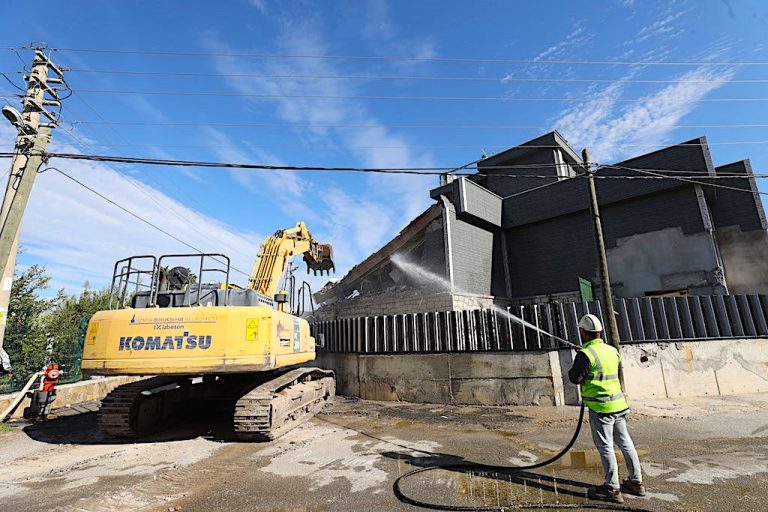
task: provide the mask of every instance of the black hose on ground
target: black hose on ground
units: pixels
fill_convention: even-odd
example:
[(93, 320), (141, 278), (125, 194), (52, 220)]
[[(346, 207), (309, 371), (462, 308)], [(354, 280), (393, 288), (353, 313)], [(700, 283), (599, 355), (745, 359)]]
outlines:
[(545, 503), (524, 503), (495, 506), (471, 507), (433, 503), (422, 501), (408, 496), (401, 490), (401, 482), (406, 479), (417, 474), (437, 470), (455, 471), (504, 472), (512, 472), (534, 470), (552, 464), (564, 456), (574, 445), (580, 433), (585, 411), (585, 407), (582, 402), (578, 422), (574, 434), (569, 442), (559, 453), (544, 461), (525, 466), (499, 466), (471, 463), (439, 465), (416, 469), (406, 473), (397, 478), (393, 484), (393, 492), (398, 499), (404, 503), (427, 509), (446, 511), (463, 511), (484, 512), (529, 509), (586, 509), (607, 510), (631, 512), (650, 512), (646, 509), (617, 504), (601, 503), (567, 504)]

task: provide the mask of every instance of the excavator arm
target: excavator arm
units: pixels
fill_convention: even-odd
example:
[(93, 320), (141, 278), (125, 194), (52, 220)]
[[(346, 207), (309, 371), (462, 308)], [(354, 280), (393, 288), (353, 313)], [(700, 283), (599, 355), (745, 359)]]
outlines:
[(321, 244), (314, 239), (304, 223), (299, 221), (294, 228), (280, 230), (263, 241), (253, 267), (249, 281), (248, 287), (256, 290), (269, 297), (273, 297), (278, 290), (279, 283), (290, 261), (294, 256), (302, 254), (308, 271), (312, 270), (316, 274), (335, 270), (331, 244)]

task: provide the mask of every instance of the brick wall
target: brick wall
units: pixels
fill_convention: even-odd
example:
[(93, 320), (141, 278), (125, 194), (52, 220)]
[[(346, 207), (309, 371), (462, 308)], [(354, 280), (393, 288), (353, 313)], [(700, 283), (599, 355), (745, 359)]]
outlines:
[(398, 314), (460, 310), (471, 310), (481, 308), (490, 308), (493, 304), (493, 296), (444, 292), (429, 294), (419, 294), (415, 292), (401, 291), (358, 297), (323, 307), (316, 314), (316, 320), (330, 320), (341, 318)]

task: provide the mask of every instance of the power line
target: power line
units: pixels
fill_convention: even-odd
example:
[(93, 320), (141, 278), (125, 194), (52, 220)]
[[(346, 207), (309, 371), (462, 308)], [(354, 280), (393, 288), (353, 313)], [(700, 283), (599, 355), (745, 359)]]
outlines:
[(506, 199), (520, 196), (525, 194), (531, 192), (552, 186), (556, 185), (565, 181), (568, 181), (577, 177), (582, 178), (586, 177), (583, 175), (578, 175), (576, 176), (571, 176), (564, 179), (555, 181), (541, 185), (512, 194), (503, 198)]
[[(176, 160), (134, 157), (125, 157), (102, 155), (92, 155), (61, 153), (47, 153), (46, 156), (50, 158), (56, 158), (105, 162), (112, 162), (183, 167), (196, 167), (248, 169), (270, 171), (320, 171), (343, 172), (379, 173), (400, 174), (441, 175), (455, 169), (455, 167), (425, 167), (391, 168), (342, 167), (324, 166), (296, 166), (255, 164)], [(550, 167), (557, 167), (558, 164), (520, 164), (522, 165), (502, 166), (505, 168), (518, 169)], [(5, 156), (10, 154), (1, 153), (0, 156)]]
[[(48, 167), (42, 171), (54, 170), (70, 180), (96, 195), (111, 204), (142, 222), (148, 225), (185, 246), (201, 254), (206, 254), (202, 250), (188, 243), (162, 228), (119, 204), (108, 197), (63, 171), (54, 167)], [(251, 275), (231, 265), (230, 266), (232, 269), (248, 277)]]
[[(104, 162), (112, 162), (179, 167), (227, 168), (272, 171), (310, 171), (376, 173), (393, 174), (409, 174), (427, 176), (434, 175), (438, 176), (454, 172), (457, 167), (406, 167), (376, 168), (354, 167), (272, 165), (179, 160), (134, 157), (126, 157), (103, 155), (89, 155), (77, 153), (45, 153), (44, 157), (49, 160), (54, 158)], [(486, 172), (496, 170), (533, 169), (551, 167), (561, 167), (561, 164), (527, 164), (478, 167), (474, 163), (476, 172), (470, 173), (454, 173), (458, 176), (501, 176), (524, 179), (531, 178), (552, 179), (558, 176), (552, 175), (504, 174)], [(669, 176), (660, 174), (654, 177), (632, 176), (595, 176), (599, 179), (678, 179), (682, 178), (693, 179), (727, 179), (768, 178), (768, 173), (740, 174), (732, 173), (721, 175), (703, 175), (695, 174), (687, 176)], [(12, 157), (15, 153), (0, 153), (0, 157)], [(629, 171), (635, 168), (623, 167)], [(679, 172), (679, 170), (669, 170), (673, 172)], [(605, 164), (606, 168), (612, 167)]]
[[(765, 195), (768, 196), (768, 192), (757, 191), (731, 186), (700, 181), (696, 177), (676, 176), (670, 176), (661, 174), (656, 172), (643, 169), (611, 165), (601, 167), (637, 172), (659, 178), (660, 177), (668, 179), (672, 179), (684, 182), (717, 188), (742, 192), (747, 192), (753, 194)], [(742, 175), (741, 178), (764, 177), (768, 177), (768, 176), (758, 176)], [(729, 179), (737, 178), (740, 176), (724, 176)], [(716, 178), (718, 176), (705, 176), (706, 179)]]
[(14, 87), (20, 91), (25, 92), (27, 91), (24, 88), (20, 87), (11, 80), (5, 73), (0, 73), (1, 74), (2, 74), (3, 78)]
[[(105, 89), (79, 89), (79, 93), (141, 95), (154, 96), (176, 96), (210, 97), (233, 98), (241, 97), (250, 98), (275, 99), (285, 98), (294, 99), (338, 100), (383, 100), (406, 101), (491, 101), (514, 102), (555, 102), (582, 103), (608, 101), (591, 98), (567, 97), (544, 97), (540, 98), (528, 97), (500, 96), (419, 96), (363, 95), (326, 95), (259, 93), (237, 92), (183, 91), (148, 91)], [(747, 98), (700, 98), (697, 102), (713, 103), (768, 102), (768, 97), (751, 97)], [(619, 103), (645, 103), (649, 100), (643, 98), (616, 98), (609, 101)]]
[[(150, 71), (80, 68), (67, 68), (67, 73), (86, 73), (109, 74), (128, 76), (188, 77), (239, 78), (251, 78), (285, 80), (360, 80), (383, 81), (459, 81), (484, 82), (549, 83), (616, 83), (639, 84), (711, 83), (713, 80), (669, 79), (633, 79), (569, 78), (500, 76), (496, 77), (420, 75), (383, 75), (361, 74), (342, 75), (292, 74), (236, 73), (193, 72)], [(768, 83), (768, 79), (730, 79), (721, 81), (725, 83), (749, 84), (756, 83)]]
[[(542, 65), (640, 65), (647, 66), (651, 65), (668, 66), (763, 66), (768, 65), (768, 61), (656, 61), (648, 60), (640, 61), (618, 60), (550, 60), (474, 57), (434, 56), (430, 57), (399, 55), (382, 56), (378, 55), (305, 54), (279, 54), (244, 52), (213, 52), (191, 51), (156, 50), (99, 49), (95, 48), (51, 48), (51, 52), (91, 53), (158, 56), (223, 57), (253, 58), (262, 59), (309, 59), (332, 60), (365, 60), (382, 61), (395, 60), (399, 61), (438, 62), (473, 62)], [(23, 46), (17, 49), (30, 49)]]
[[(352, 129), (371, 128), (383, 128), (464, 129), (523, 129), (552, 130), (552, 127), (537, 125), (494, 125), (460, 124), (354, 124), (289, 122), (277, 123), (216, 123), (189, 121), (167, 122), (119, 121), (97, 120), (70, 121), (71, 125), (103, 124), (108, 125), (143, 126), (176, 127), (190, 126), (195, 127), (199, 126), (214, 127), (268, 127), (272, 128), (279, 127), (335, 128), (348, 128)], [(768, 124), (716, 124), (712, 125), (676, 125), (673, 129), (705, 129), (768, 128)]]
[[(555, 149), (563, 147), (556, 145), (535, 145), (511, 146), (507, 144), (489, 144), (482, 141), (475, 144), (416, 144), (380, 146), (376, 145), (345, 145), (343, 149), (393, 149), (416, 148), (443, 149), (462, 149), (499, 148), (512, 149), (516, 147), (542, 149)], [(755, 141), (728, 141), (701, 143), (681, 143), (668, 146), (660, 146), (656, 144), (612, 144), (604, 147), (613, 148), (657, 148), (662, 147), (667, 148), (681, 146), (704, 147), (722, 145), (759, 145), (768, 144), (768, 140), (757, 140)], [(219, 148), (222, 146), (215, 144), (174, 144), (132, 143), (121, 144), (109, 143), (92, 143), (90, 147), (132, 147), (194, 149), (204, 149)], [(233, 140), (232, 143), (247, 145), (258, 149), (281, 148), (289, 148), (332, 149), (336, 146), (312, 143), (296, 144), (262, 143), (254, 144), (249, 141), (242, 141)]]

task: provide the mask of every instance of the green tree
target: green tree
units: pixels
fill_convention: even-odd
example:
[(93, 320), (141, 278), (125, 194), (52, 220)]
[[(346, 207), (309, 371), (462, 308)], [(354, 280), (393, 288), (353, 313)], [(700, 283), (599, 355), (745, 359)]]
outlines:
[(32, 265), (15, 277), (12, 287), (4, 343), (4, 347), (10, 357), (14, 374), (18, 380), (25, 380), (32, 374), (40, 369), (44, 361), (46, 352), (46, 332), (42, 316), (54, 306), (52, 300), (41, 297), (40, 293), (49, 288), (50, 279), (45, 273), (45, 267), (38, 265)]
[(33, 265), (15, 276), (11, 294), (4, 346), (9, 355), (17, 384), (24, 382), (35, 372), (41, 369), (47, 355), (47, 344), (49, 337), (53, 342), (52, 360), (60, 365), (65, 372), (65, 380), (77, 380), (80, 376), (80, 361), (85, 328), (90, 317), (99, 310), (108, 309), (109, 290), (92, 290), (87, 286), (80, 295), (66, 295), (62, 289), (54, 298), (46, 298), (44, 293), (49, 287), (50, 279), (46, 274), (45, 266)]
[(45, 331), (52, 337), (54, 349), (53, 354), (54, 360), (60, 364), (66, 373), (65, 377), (69, 380), (79, 378), (79, 365), (82, 352), (82, 346), (85, 329), (90, 318), (94, 313), (108, 308), (109, 290), (94, 290), (85, 289), (79, 296), (73, 295), (67, 295), (61, 291), (53, 301), (53, 306), (50, 311), (43, 315), (42, 321)]

